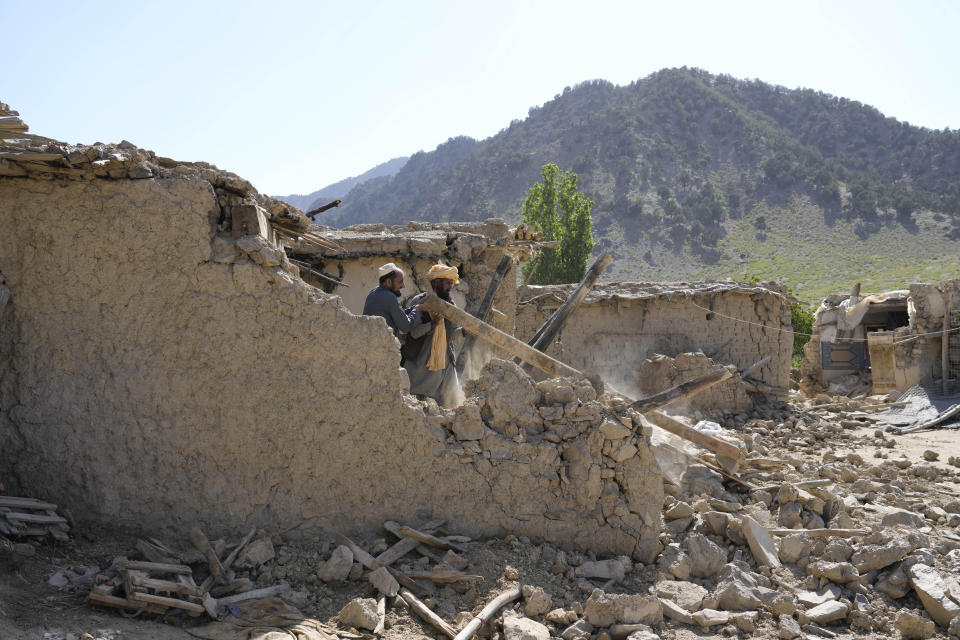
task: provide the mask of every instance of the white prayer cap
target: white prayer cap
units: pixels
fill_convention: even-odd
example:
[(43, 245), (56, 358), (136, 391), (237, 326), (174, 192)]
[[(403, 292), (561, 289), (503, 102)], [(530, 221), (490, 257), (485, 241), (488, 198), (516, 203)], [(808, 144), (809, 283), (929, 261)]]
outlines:
[(398, 272), (400, 275), (404, 275), (403, 270), (393, 263), (391, 262), (383, 265), (378, 269), (378, 278), (381, 278), (394, 272)]

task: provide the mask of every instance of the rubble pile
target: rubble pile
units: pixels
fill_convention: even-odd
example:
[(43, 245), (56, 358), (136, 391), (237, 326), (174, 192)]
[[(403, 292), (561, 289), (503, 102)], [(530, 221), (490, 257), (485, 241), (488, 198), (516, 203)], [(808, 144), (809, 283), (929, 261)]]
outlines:
[[(719, 473), (693, 460), (679, 484), (667, 484), (662, 499), (662, 531), (648, 558), (642, 561), (628, 554), (602, 555), (578, 545), (558, 545), (531, 537), (510, 535), (479, 540), (457, 535), (456, 522), (424, 521), (413, 527), (387, 521), (382, 532), (354, 541), (340, 536), (301, 540), (260, 530), (233, 565), (243, 592), (289, 583), (281, 601), (313, 622), (326, 619), (326, 637), (371, 633), (390, 639), (454, 634), (472, 621), (484, 605), (516, 588), (519, 596), (480, 625), (480, 638), (644, 639), (673, 638), (682, 628), (732, 637), (830, 638), (849, 633), (899, 634), (906, 639), (960, 634), (960, 534), (960, 479), (956, 471), (922, 460), (897, 456), (897, 438), (870, 428), (870, 408), (883, 403), (880, 397), (857, 400), (822, 395), (811, 400), (761, 405), (751, 413), (728, 416), (725, 435), (742, 437), (748, 452), (737, 475)], [(538, 465), (538, 481), (573, 499), (589, 515), (625, 530), (641, 515), (629, 511), (634, 492), (650, 490), (631, 474), (631, 460), (644, 454), (652, 426), (616, 395), (598, 395), (587, 380), (558, 378), (535, 382), (512, 363), (493, 359), (468, 389), (468, 402), (453, 411), (425, 402), (434, 430), (459, 456), (495, 482), (503, 468), (516, 464)], [(218, 540), (211, 544), (222, 557), (231, 549)], [(107, 571), (93, 579), (99, 585), (114, 578)], [(207, 564), (195, 554), (181, 559)], [(146, 560), (149, 546), (137, 545)]]

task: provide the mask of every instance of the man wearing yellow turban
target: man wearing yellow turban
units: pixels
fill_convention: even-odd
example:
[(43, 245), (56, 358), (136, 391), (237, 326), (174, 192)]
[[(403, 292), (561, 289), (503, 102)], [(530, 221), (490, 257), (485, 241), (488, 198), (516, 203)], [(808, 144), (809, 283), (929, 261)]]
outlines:
[[(429, 292), (418, 294), (411, 302), (411, 306), (416, 309), (413, 319), (413, 325), (404, 348), (404, 364), (410, 380), (410, 393), (433, 398), (438, 402), (448, 406), (454, 403), (459, 387), (451, 341), (459, 330), (452, 322), (441, 317), (432, 318), (429, 312), (418, 308)], [(442, 264), (436, 264), (431, 267), (427, 275), (432, 291), (443, 300), (452, 303), (450, 292), (453, 286), (459, 283), (458, 268)]]

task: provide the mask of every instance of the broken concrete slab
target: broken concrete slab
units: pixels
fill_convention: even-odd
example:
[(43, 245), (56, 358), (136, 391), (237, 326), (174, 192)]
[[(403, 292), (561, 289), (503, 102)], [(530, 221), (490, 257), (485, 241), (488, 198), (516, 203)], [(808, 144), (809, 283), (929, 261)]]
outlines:
[(873, 570), (882, 569), (903, 559), (916, 548), (916, 543), (912, 543), (904, 536), (896, 536), (887, 544), (874, 544), (861, 546), (849, 559), (861, 574)]
[(778, 619), (779, 627), (778, 636), (783, 640), (793, 640), (801, 636), (802, 632), (799, 624), (791, 615), (781, 614)]
[(832, 582), (843, 584), (855, 581), (859, 579), (860, 575), (856, 568), (852, 564), (845, 562), (841, 563), (824, 561), (818, 561), (808, 565), (806, 570), (809, 575), (825, 578)]
[(317, 571), (317, 577), (324, 582), (333, 582), (345, 580), (349, 576), (353, 563), (353, 551), (348, 547), (340, 544), (332, 553), (330, 557)]

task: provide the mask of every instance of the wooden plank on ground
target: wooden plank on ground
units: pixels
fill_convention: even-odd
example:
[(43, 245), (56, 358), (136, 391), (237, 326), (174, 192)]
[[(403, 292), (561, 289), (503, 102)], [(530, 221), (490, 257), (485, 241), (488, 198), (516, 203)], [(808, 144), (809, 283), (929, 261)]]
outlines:
[[(375, 558), (382, 566), (388, 566), (412, 551), (421, 543), (417, 540), (404, 536), (400, 536), (400, 540)], [(446, 522), (442, 518), (428, 522), (419, 530), (432, 534)]]

